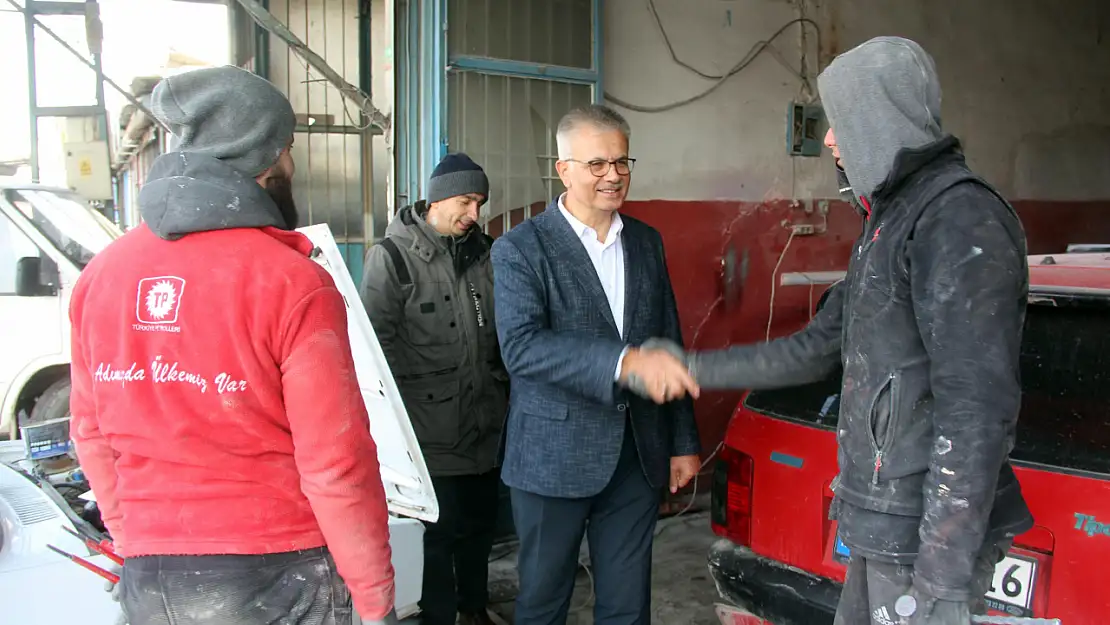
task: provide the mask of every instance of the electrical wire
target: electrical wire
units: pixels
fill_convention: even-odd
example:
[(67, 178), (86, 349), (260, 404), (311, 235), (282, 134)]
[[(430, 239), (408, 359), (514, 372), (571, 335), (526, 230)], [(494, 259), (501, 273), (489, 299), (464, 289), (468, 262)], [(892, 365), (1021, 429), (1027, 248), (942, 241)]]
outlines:
[[(817, 50), (821, 50), (821, 31), (818, 23), (807, 17), (800, 17), (788, 21), (766, 40), (756, 42), (745, 56), (728, 72), (719, 76), (706, 73), (681, 60), (675, 51), (655, 6), (654, 0), (647, 0), (649, 9), (655, 19), (671, 57), (675, 63), (699, 76), (716, 82), (704, 91), (684, 99), (664, 105), (650, 106), (634, 104), (621, 99), (607, 92), (604, 94), (606, 99), (615, 104), (629, 110), (645, 113), (656, 113), (668, 111), (699, 101), (716, 91), (727, 80), (745, 69), (763, 52), (771, 47), (771, 43), (794, 24), (801, 24), (803, 29), (806, 23), (812, 25), (816, 33)], [(799, 72), (789, 68), (803, 83), (803, 89), (812, 94), (809, 77)]]
[(774, 313), (777, 279), (778, 271), (795, 236), (795, 231), (791, 227), (790, 234), (784, 247), (772, 272), (771, 279), (771, 288), (769, 310), (769, 316), (766, 331), (765, 341), (770, 341), (771, 330)]
[[(728, 75), (712, 74), (704, 72), (679, 58), (659, 14), (654, 0), (647, 0), (648, 9), (652, 16), (674, 63), (705, 79), (718, 80)], [(767, 41), (757, 43), (768, 43), (776, 37), (789, 26), (798, 21), (806, 21), (805, 15), (786, 24)], [(802, 73), (787, 65), (787, 68), (804, 80), (809, 79)], [(817, 24), (811, 20), (807, 20), (812, 24), (819, 34), (820, 30)], [(776, 54), (777, 50), (771, 49), (769, 53)]]
[(591, 569), (586, 563), (579, 560), (578, 562), (579, 566), (585, 570), (590, 581), (589, 586), (590, 593), (586, 600), (580, 606), (571, 606), (571, 611), (574, 612), (586, 608), (595, 598), (594, 580)]

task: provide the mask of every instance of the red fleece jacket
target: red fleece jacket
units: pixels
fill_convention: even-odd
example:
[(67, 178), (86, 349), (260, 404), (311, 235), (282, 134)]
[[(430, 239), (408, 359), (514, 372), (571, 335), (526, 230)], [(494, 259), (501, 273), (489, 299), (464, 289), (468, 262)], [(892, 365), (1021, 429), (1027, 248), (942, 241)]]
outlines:
[(126, 557), (175, 554), (265, 554), (328, 546), (363, 618), (382, 618), (393, 606), (394, 587), (385, 496), (367, 414), (357, 381), (348, 338), (345, 303), (329, 274), (307, 257), (313, 246), (305, 236), (272, 228), (201, 232), (166, 242), (141, 225), (98, 254), (80, 276), (72, 297), (72, 432), (78, 453), (119, 551)]

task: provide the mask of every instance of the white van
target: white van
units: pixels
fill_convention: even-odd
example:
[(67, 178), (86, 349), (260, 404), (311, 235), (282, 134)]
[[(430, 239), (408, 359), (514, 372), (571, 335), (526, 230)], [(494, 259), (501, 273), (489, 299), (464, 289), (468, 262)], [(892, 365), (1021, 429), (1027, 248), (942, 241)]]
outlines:
[[(80, 271), (95, 254), (120, 235), (119, 230), (70, 191), (26, 186), (0, 188), (0, 346), (0, 392), (3, 396), (4, 424), (13, 429), (20, 409), (32, 422), (68, 416), (69, 376), (69, 295)], [(8, 596), (21, 598), (4, 604), (4, 621), (26, 625), (80, 622), (92, 625), (114, 625), (120, 609), (102, 589), (103, 580), (47, 549), (48, 543), (108, 568), (103, 556), (95, 555), (62, 529), (81, 523), (47, 484), (21, 472), (22, 444), (0, 442), (0, 586)], [(438, 520), (438, 504), (417, 439), (379, 344), (328, 225), (301, 228), (319, 250), (314, 259), (329, 271), (347, 303), (348, 328), (356, 371), (370, 418), (370, 427), (377, 445), (382, 478), (391, 515), (389, 520), (398, 616), (403, 619), (417, 615), (422, 582), (423, 521)], [(64, 588), (67, 601), (57, 601), (58, 588)]]
[(0, 352), (0, 434), (15, 440), (20, 426), (69, 416), (69, 371), (70, 353), (68, 307), (72, 288), (80, 272), (93, 256), (121, 234), (118, 228), (71, 191), (40, 186), (0, 186)]

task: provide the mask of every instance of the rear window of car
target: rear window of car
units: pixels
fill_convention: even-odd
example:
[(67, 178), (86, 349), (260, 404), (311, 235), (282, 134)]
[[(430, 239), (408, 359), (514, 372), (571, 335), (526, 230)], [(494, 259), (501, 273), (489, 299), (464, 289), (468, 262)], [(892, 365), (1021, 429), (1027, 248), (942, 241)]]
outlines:
[[(1110, 475), (1110, 303), (1102, 298), (1067, 296), (1038, 296), (1028, 307), (1021, 358), (1023, 397), (1012, 459), (1077, 471), (1084, 471)], [(839, 371), (825, 380), (800, 387), (750, 393), (744, 403), (748, 409), (767, 415), (830, 428), (835, 427), (838, 414), (841, 373)]]

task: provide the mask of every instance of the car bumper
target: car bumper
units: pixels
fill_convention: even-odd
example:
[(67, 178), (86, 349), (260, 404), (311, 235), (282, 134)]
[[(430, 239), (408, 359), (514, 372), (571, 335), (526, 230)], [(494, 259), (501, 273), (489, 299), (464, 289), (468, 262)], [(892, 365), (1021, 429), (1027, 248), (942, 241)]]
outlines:
[(831, 580), (810, 574), (756, 554), (748, 548), (741, 547), (722, 538), (711, 546), (709, 554), (709, 567), (720, 595), (724, 599), (775, 625), (832, 625), (842, 585)]

